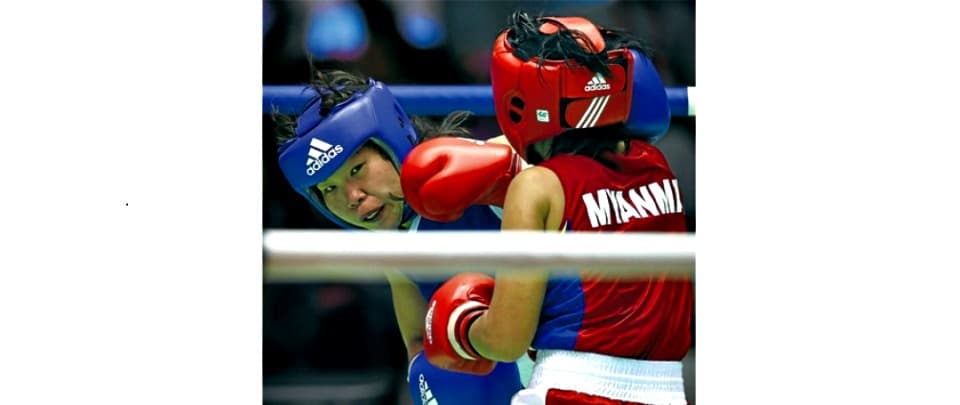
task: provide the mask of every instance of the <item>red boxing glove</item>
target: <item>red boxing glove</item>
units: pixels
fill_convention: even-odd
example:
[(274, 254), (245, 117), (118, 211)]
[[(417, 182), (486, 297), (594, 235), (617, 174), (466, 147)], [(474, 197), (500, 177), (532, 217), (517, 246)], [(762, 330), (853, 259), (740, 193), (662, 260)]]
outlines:
[(464, 138), (442, 137), (429, 140), (418, 145), (408, 154), (402, 165), (400, 176), (404, 198), (416, 212), (428, 219), (441, 222), (449, 222), (459, 219), (468, 207), (476, 204), (502, 206), (509, 183), (513, 176), (522, 169), (521, 158), (507, 145)]
[(443, 369), (478, 375), (487, 375), (497, 366), (495, 361), (484, 358), (477, 353), (469, 343), (468, 331), (471, 324), (488, 310), (494, 287), (494, 279), (488, 275), (476, 273), (461, 273), (448, 280), (432, 295), (425, 318), (424, 352), (428, 361), (435, 366)]

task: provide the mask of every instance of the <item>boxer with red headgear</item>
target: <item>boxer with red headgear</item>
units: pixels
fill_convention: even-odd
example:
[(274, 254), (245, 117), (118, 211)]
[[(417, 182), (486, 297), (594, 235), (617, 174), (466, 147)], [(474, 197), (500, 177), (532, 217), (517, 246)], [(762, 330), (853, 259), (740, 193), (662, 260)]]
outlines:
[[(662, 84), (641, 43), (622, 32), (604, 28), (580, 17), (531, 17), (518, 11), (494, 43), (491, 71), (497, 119), (511, 145), (534, 166), (514, 176), (505, 196), (503, 230), (610, 232), (686, 232), (686, 225), (677, 181), (662, 153), (651, 144), (668, 129), (669, 109)], [(688, 278), (668, 278), (664, 275), (626, 277), (600, 274), (583, 269), (578, 277), (551, 277), (545, 272), (497, 272), (491, 292), (490, 281), (464, 274), (450, 279), (430, 298), (424, 354), (439, 367), (483, 367), (485, 362), (516, 360), (531, 348), (535, 350), (536, 364), (528, 387), (515, 395), (512, 404), (686, 404), (680, 361), (691, 347), (692, 283)]]
[[(653, 144), (664, 135), (669, 126), (671, 113), (665, 89), (655, 68), (644, 52), (645, 46), (637, 40), (618, 39), (620, 34), (610, 30), (601, 31), (587, 20), (577, 17), (564, 18), (564, 31), (579, 36), (575, 39), (586, 46), (605, 47), (604, 34), (621, 42), (603, 57), (580, 58), (584, 63), (597, 69), (565, 69), (566, 61), (540, 59), (526, 62), (512, 54), (533, 55), (538, 42), (513, 41), (521, 46), (514, 49), (501, 35), (495, 43), (493, 63), (491, 69), (497, 119), (509, 142), (523, 159), (528, 159), (528, 148), (534, 143), (573, 129), (622, 124), (624, 133)], [(474, 204), (502, 205), (508, 183), (521, 167), (510, 149), (490, 144), (483, 148), (475, 148), (475, 153), (483, 152), (492, 158), (470, 159), (468, 154), (456, 153), (452, 156), (447, 152), (460, 146), (474, 146), (450, 139), (427, 141), (416, 147), (405, 160), (400, 182), (408, 201), (417, 213), (432, 220), (446, 222), (456, 219), (465, 208)], [(546, 24), (541, 28), (551, 34), (560, 30), (562, 26)], [(547, 42), (560, 36), (543, 36)]]

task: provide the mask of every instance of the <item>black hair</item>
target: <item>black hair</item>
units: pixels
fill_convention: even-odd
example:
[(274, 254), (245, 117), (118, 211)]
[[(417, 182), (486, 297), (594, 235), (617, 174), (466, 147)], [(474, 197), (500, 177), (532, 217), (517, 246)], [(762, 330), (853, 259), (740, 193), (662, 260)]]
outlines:
[(430, 139), (445, 136), (469, 137), (471, 134), (469, 130), (464, 127), (465, 122), (471, 117), (472, 113), (468, 111), (454, 111), (449, 114), (439, 123), (427, 118), (417, 116), (411, 117), (411, 121), (418, 136), (418, 143)]
[[(320, 115), (326, 115), (336, 106), (350, 99), (353, 94), (367, 90), (370, 86), (368, 79), (360, 75), (338, 70), (317, 70), (311, 62), (311, 73), (312, 78), (308, 85), (314, 90), (320, 99)], [(283, 144), (289, 140), (296, 137), (296, 117), (279, 113), (276, 107), (274, 107), (271, 116), (276, 125), (276, 141), (278, 146)]]
[[(586, 51), (578, 41), (589, 43), (587, 36), (581, 31), (567, 28), (564, 24), (553, 18), (540, 16), (533, 18), (520, 9), (509, 16), (507, 28), (507, 40), (514, 50), (513, 55), (524, 61), (537, 57), (540, 68), (546, 60), (563, 60), (569, 65), (572, 60), (596, 73), (609, 77), (610, 71), (608, 65), (611, 61), (607, 58), (606, 51), (624, 48), (634, 49), (650, 58), (652, 54), (652, 48), (643, 41), (622, 30), (608, 28), (594, 24), (604, 39), (605, 47), (604, 52), (594, 53)], [(545, 34), (540, 31), (540, 27), (545, 24), (555, 25), (559, 31), (553, 34)]]
[(549, 149), (546, 156), (542, 156), (536, 149), (535, 145), (529, 145), (527, 153), (528, 163), (535, 165), (539, 164), (550, 157), (562, 154), (575, 154), (589, 157), (614, 170), (619, 170), (618, 165), (606, 155), (610, 153), (616, 151), (622, 141), (626, 152), (629, 152), (629, 140), (632, 138), (622, 132), (622, 123), (615, 126), (572, 129), (559, 136), (549, 138)]

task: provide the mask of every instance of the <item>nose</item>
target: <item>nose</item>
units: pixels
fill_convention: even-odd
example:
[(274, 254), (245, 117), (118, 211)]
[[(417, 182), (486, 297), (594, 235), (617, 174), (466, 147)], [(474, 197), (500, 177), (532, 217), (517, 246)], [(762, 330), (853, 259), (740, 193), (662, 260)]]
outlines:
[(367, 193), (360, 187), (355, 185), (346, 185), (346, 192), (347, 196), (348, 208), (353, 209), (357, 209), (367, 196)]

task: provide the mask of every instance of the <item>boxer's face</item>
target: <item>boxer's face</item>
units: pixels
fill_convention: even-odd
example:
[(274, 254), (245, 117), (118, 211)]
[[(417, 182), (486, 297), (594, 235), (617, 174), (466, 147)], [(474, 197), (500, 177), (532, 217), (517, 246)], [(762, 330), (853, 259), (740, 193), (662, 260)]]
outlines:
[(397, 229), (401, 223), (404, 201), (398, 173), (391, 161), (386, 158), (374, 147), (364, 146), (350, 157), (332, 176), (315, 186), (327, 207), (332, 213), (348, 223), (366, 229)]

